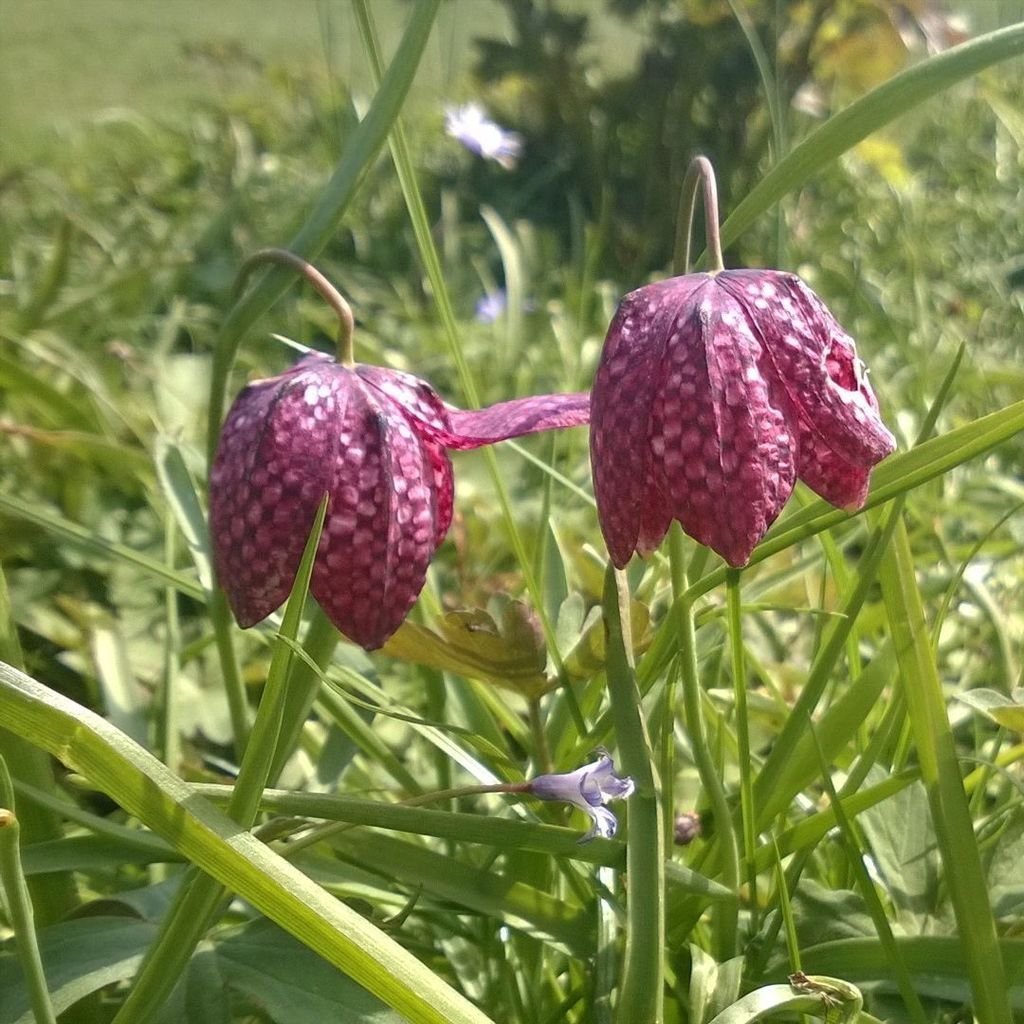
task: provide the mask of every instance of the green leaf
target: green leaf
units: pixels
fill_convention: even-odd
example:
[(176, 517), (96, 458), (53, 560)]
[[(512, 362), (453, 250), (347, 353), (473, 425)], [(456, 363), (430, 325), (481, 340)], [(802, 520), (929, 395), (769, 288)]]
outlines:
[(215, 944), (218, 967), (224, 979), (234, 990), (251, 998), (278, 1024), (307, 1024), (314, 1021), (372, 1022), (376, 1024), (403, 1024), (403, 1018), (389, 1009), (345, 975), (339, 972), (285, 932), (265, 919), (247, 925)]
[(973, 39), (922, 62), (895, 76), (832, 117), (791, 150), (742, 201), (723, 224), (721, 230), (721, 243), (727, 247), (759, 216), (785, 195), (808, 180), (818, 171), (872, 133), (883, 127), (922, 102), (990, 66), (1024, 53), (1024, 24), (1017, 24)]
[[(156, 934), (156, 926), (151, 923), (123, 918), (94, 917), (67, 921), (39, 931), (40, 950), (55, 1011), (59, 1014), (84, 997), (108, 985), (131, 977), (141, 961), (144, 950)], [(15, 956), (5, 953), (0, 955), (0, 1024), (32, 1024), (33, 1019), (21, 980), (21, 972)]]
[(208, 530), (194, 481), (189, 471), (179, 445), (162, 434), (156, 441), (155, 459), (159, 481), (180, 530), (187, 544), (199, 577), (200, 584), (206, 592), (213, 587), (213, 577)]
[(428, 1024), (484, 1024), (488, 1019), (392, 939), (330, 895), (193, 791), (147, 752), (94, 713), (6, 665), (0, 664), (0, 716), (10, 730), (43, 747), (105, 792), (200, 867), (413, 1022)]
[(977, 688), (956, 695), (956, 699), (980, 712), (999, 725), (1017, 732), (1024, 733), (1024, 689), (1015, 689), (1009, 697), (1000, 692), (985, 688)]
[(1009, 823), (999, 835), (994, 848), (989, 854), (987, 873), (988, 890), (994, 913), (999, 918), (1019, 918), (1024, 911), (1024, 877), (1020, 868), (1024, 860), (1024, 815), (1018, 806)]
[(521, 602), (509, 601), (504, 605), (500, 624), (484, 609), (454, 611), (445, 614), (438, 624), (438, 632), (407, 620), (381, 650), (383, 654), (446, 671), (450, 671), (512, 690), (527, 698), (541, 695), (549, 686), (544, 671), (546, 658), (543, 638), (528, 607)]
[[(887, 800), (865, 810), (859, 820), (879, 871), (884, 878), (886, 889), (899, 915), (898, 919), (908, 933), (927, 931), (926, 921), (937, 913), (940, 897), (941, 863), (925, 790), (921, 782), (915, 782)], [(883, 772), (875, 770), (869, 777), (878, 782)]]

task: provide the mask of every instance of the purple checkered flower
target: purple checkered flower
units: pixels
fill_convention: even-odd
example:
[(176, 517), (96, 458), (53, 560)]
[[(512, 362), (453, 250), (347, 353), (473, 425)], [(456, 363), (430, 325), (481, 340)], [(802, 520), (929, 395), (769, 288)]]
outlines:
[(629, 777), (620, 777), (615, 774), (613, 760), (607, 752), (600, 751), (598, 759), (572, 772), (561, 774), (549, 774), (537, 776), (529, 784), (530, 793), (541, 800), (567, 802), (584, 811), (591, 818), (591, 827), (580, 841), (584, 842), (596, 836), (611, 838), (617, 832), (617, 820), (614, 814), (605, 806), (609, 801), (628, 797), (634, 790), (633, 780)]
[(635, 552), (646, 555), (658, 547), (674, 517), (693, 538), (711, 547), (733, 566), (742, 566), (787, 501), (797, 477), (832, 504), (852, 511), (864, 505), (872, 467), (896, 448), (894, 439), (879, 417), (878, 404), (854, 344), (821, 301), (796, 275), (768, 270), (729, 270), (685, 275), (640, 288), (624, 297), (608, 332), (592, 391), (591, 461), (600, 522), (613, 563), (622, 569)]
[(340, 632), (369, 650), (381, 646), (401, 623), (422, 589), (430, 559), (446, 534), (452, 518), (454, 483), (448, 449), (468, 449), (538, 431), (587, 423), (590, 397), (585, 393), (536, 396), (468, 412), (446, 405), (428, 383), (407, 373), (361, 364), (346, 366), (326, 356), (313, 353), (279, 376), (251, 383), (239, 394), (224, 423), (210, 477), (210, 518), (216, 571), (239, 625), (249, 627), (279, 608), (290, 590), (315, 511), (326, 492), (330, 500), (312, 577), (311, 592)]

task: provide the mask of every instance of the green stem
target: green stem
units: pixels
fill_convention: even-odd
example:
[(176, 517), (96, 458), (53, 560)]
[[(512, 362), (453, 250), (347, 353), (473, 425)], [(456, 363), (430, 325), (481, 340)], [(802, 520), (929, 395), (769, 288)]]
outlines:
[(33, 907), (20, 856), (20, 827), (15, 813), (13, 784), (4, 759), (0, 756), (0, 877), (6, 897), (10, 924), (14, 932), (16, 946), (36, 1024), (57, 1024), (51, 1001), (40, 956), (34, 920)]
[(285, 703), (282, 713), (282, 726), (269, 779), (271, 786), (275, 783), (289, 758), (297, 747), (305, 724), (319, 692), (323, 671), (330, 662), (341, 637), (318, 604), (313, 610), (303, 641), (303, 649), (309, 660), (300, 657), (292, 663), (290, 677), (286, 687)]
[(673, 269), (676, 274), (689, 274), (691, 267), (691, 243), (692, 229), (696, 208), (698, 185), (702, 186), (705, 217), (705, 237), (711, 273), (717, 273), (724, 269), (719, 227), (719, 216), (716, 179), (712, 164), (706, 157), (698, 156), (690, 163), (681, 188), (679, 212), (677, 216), (676, 235)]
[[(282, 639), (276, 639), (264, 692), (226, 812), (244, 829), (251, 829), (258, 812), (261, 797), (272, 771), (275, 752), (282, 729), (290, 665), (294, 656), (293, 648), (283, 637), (296, 637), (328, 503), (326, 494), (320, 505), (305, 548), (281, 626)], [(209, 925), (226, 893), (225, 888), (212, 877), (192, 869), (186, 875), (156, 939), (147, 951), (135, 984), (115, 1018), (115, 1024), (150, 1021), (185, 969), (188, 961)]]
[(757, 887), (757, 872), (754, 860), (756, 839), (755, 808), (753, 792), (753, 774), (750, 748), (747, 700), (745, 655), (742, 631), (740, 571), (730, 570), (727, 577), (727, 605), (736, 715), (736, 725), (740, 779), (741, 813), (744, 862), (746, 866), (751, 918), (749, 934), (756, 934), (759, 929)]
[[(459, 333), (430, 224), (416, 178), (407, 138), (400, 118), (395, 118), (389, 144), (421, 258), (444, 331), (450, 355), (455, 366), (466, 401), (471, 407), (480, 407), (479, 393), (459, 340)], [(540, 622), (550, 657), (580, 736), (588, 731), (576, 696), (570, 685), (557, 644), (555, 631), (548, 612), (543, 592), (534, 574), (531, 562), (514, 516), (505, 484), (493, 449), (488, 446), (483, 452), (512, 549), (519, 564), (524, 583)], [(375, 83), (380, 81), (383, 65), (372, 14), (366, 0), (354, 0), (353, 8)]]
[(622, 612), (629, 609), (629, 594), (625, 576), (607, 565), (603, 601), (607, 640), (607, 678), (618, 749), (624, 772), (633, 779), (635, 790), (629, 798), (629, 825), (627, 837), (627, 910), (624, 959), (615, 1019), (622, 1024), (653, 1024), (663, 1019), (665, 931), (665, 827), (660, 805), (660, 786), (632, 662), (631, 647), (626, 644)]
[(685, 589), (679, 591), (679, 582), (685, 583), (684, 557), (681, 527), (674, 521), (669, 532), (669, 549), (674, 591), (674, 609), (676, 613), (684, 709), (696, 770), (710, 802), (722, 856), (722, 876), (724, 885), (735, 894), (735, 899), (718, 903), (714, 910), (718, 961), (722, 962), (733, 957), (737, 948), (739, 869), (738, 845), (732, 818), (724, 788), (708, 743), (702, 708), (702, 692), (699, 680), (693, 605)]
[(918, 756), (922, 781), (926, 787), (938, 842), (973, 995), (974, 1017), (989, 1024), (1009, 1024), (1012, 1018), (1003, 963), (972, 822), (942, 688), (931, 647), (908, 536), (902, 517), (894, 529), (892, 540), (881, 560), (879, 576), (900, 668), (900, 675), (909, 719)]
[[(50, 759), (45, 751), (0, 726), (0, 757), (5, 757), (13, 769), (11, 775), (20, 783), (28, 784), (49, 795), (56, 794), (56, 785)], [(45, 925), (63, 919), (79, 902), (73, 877), (70, 872), (55, 872), (29, 879), (29, 890), (39, 923)], [(27, 845), (37, 842), (59, 840), (62, 835), (62, 817), (48, 808), (30, 803), (21, 809), (18, 821), (22, 842)], [(0, 661), (21, 669), (24, 663), (16, 626), (12, 614), (5, 574), (0, 563)]]
[(336, 347), (338, 362), (347, 367), (354, 367), (354, 317), (350, 306), (334, 285), (315, 267), (302, 257), (288, 250), (279, 248), (263, 248), (252, 253), (242, 264), (235, 281), (234, 290), (236, 298), (242, 293), (246, 280), (256, 267), (263, 263), (275, 263), (293, 269), (311, 283), (335, 312), (339, 323)]
[(541, 713), (539, 698), (529, 699), (528, 706), (529, 722), (534, 746), (533, 759), (537, 770), (546, 773), (553, 771), (553, 764)]

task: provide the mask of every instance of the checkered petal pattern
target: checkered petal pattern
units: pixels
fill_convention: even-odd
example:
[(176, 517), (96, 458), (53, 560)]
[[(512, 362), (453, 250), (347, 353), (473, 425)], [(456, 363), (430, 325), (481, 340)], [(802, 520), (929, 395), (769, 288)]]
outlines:
[(586, 422), (589, 415), (588, 395), (539, 396), (466, 413), (446, 405), (427, 382), (405, 373), (364, 365), (345, 367), (326, 356), (313, 353), (279, 376), (250, 384), (238, 396), (225, 421), (210, 476), (210, 518), (216, 570), (240, 626), (249, 627), (280, 607), (289, 593), (317, 506), (327, 493), (328, 511), (313, 571), (311, 591), (340, 632), (367, 649), (379, 648), (398, 627), (422, 590), (430, 560), (447, 533), (453, 515), (454, 481), (448, 449), (471, 448), (527, 433)]
[(789, 497), (797, 476), (832, 503), (852, 510), (864, 504), (871, 467), (895, 449), (895, 441), (880, 419), (877, 401), (851, 341), (819, 299), (796, 276), (773, 271), (725, 271), (715, 275), (693, 274), (640, 288), (624, 298), (609, 329), (592, 392), (591, 457), (600, 522), (614, 565), (624, 567), (635, 551), (647, 555), (661, 542), (673, 517), (692, 537), (714, 549), (732, 566), (744, 564)]

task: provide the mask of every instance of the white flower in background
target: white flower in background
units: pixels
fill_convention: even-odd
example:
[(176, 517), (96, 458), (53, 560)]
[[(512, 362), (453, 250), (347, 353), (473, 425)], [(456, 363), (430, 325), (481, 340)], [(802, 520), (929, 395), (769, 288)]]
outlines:
[(445, 125), (447, 133), (473, 152), (485, 159), (493, 160), (507, 170), (514, 169), (522, 151), (523, 139), (518, 133), (507, 131), (490, 119), (480, 104), (473, 102), (458, 106), (450, 106), (445, 108)]
[(596, 836), (611, 838), (617, 830), (617, 818), (605, 805), (610, 800), (626, 798), (635, 790), (632, 778), (615, 776), (613, 759), (603, 750), (597, 760), (570, 773), (541, 775), (533, 779), (530, 784), (530, 792), (539, 799), (565, 802), (570, 803), (584, 811), (591, 819), (591, 827), (580, 841), (584, 842)]
[(494, 323), (505, 313), (507, 305), (507, 297), (504, 289), (498, 289), (483, 296), (477, 301), (475, 309), (475, 319), (481, 323)]

